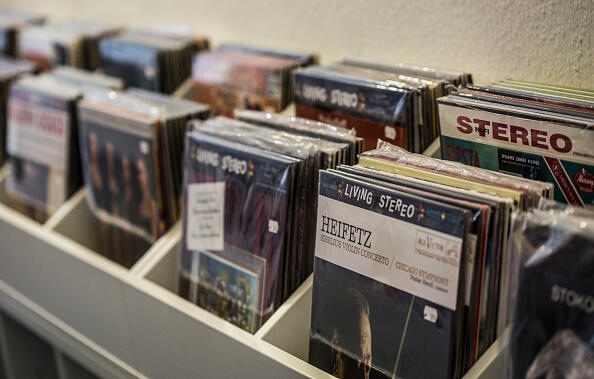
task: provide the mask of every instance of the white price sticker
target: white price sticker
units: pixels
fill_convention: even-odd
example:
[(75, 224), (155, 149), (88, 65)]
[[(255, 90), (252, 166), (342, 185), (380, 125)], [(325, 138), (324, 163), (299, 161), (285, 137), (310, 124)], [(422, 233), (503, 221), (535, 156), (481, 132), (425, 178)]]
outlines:
[(424, 313), (423, 311), (424, 317), (424, 319), (430, 322), (435, 323), (436, 323), (438, 316), (438, 314), (437, 309), (434, 308), (426, 305), (424, 308)]
[(278, 222), (274, 220), (269, 220), (268, 223), (268, 231), (275, 234), (278, 233), (279, 227)]
[(397, 136), (396, 128), (389, 126), (385, 126), (384, 130), (384, 134), (386, 138), (395, 140)]

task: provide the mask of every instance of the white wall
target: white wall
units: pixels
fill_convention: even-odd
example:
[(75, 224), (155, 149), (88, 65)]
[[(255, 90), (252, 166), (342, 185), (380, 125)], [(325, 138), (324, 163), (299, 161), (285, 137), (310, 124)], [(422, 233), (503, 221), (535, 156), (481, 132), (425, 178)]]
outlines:
[(389, 61), (431, 65), (473, 72), (477, 84), (508, 77), (594, 88), (594, 0), (363, 0), (220, 0), (216, 1), (196, 0), (0, 0), (0, 7), (29, 8), (60, 18), (71, 17), (93, 18), (134, 25), (156, 22), (189, 24), (198, 32), (210, 36), (213, 42), (234, 41), (268, 46), (320, 52), (323, 62), (330, 62), (347, 55), (357, 55)]

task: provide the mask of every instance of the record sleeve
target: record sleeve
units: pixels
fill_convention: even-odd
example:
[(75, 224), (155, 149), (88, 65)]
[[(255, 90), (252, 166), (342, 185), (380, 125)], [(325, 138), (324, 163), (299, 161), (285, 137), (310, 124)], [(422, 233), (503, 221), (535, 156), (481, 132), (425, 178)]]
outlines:
[(554, 200), (580, 206), (594, 205), (594, 190), (592, 178), (594, 171), (594, 158), (591, 147), (594, 140), (594, 132), (591, 128), (593, 118), (585, 118), (519, 106), (503, 104), (451, 95), (439, 100), (442, 135), (442, 155), (445, 159), (461, 162), (466, 164), (546, 182), (554, 184)]
[(348, 145), (344, 143), (340, 143), (291, 133), (282, 129), (264, 127), (222, 117), (218, 117), (202, 123), (195, 123), (197, 130), (265, 150), (292, 157), (298, 160), (297, 166), (298, 180), (295, 189), (295, 208), (293, 225), (295, 238), (291, 251), (291, 255), (287, 257), (284, 273), (283, 299), (287, 298), (311, 273), (313, 268), (313, 261), (314, 241), (306, 236), (315, 234), (315, 225), (311, 221), (315, 216), (317, 198), (318, 170), (335, 167), (336, 164), (344, 163), (342, 152), (346, 152)]
[(456, 94), (463, 97), (485, 100), (490, 102), (510, 105), (523, 106), (544, 111), (553, 112), (581, 117), (590, 118), (594, 117), (594, 103), (568, 101), (569, 99), (546, 97), (535, 94), (526, 93), (526, 92), (508, 88), (492, 87), (469, 86), (469, 87), (459, 90)]
[[(447, 378), (460, 376), (462, 310), (464, 301), (463, 264), (469, 217), (468, 211), (325, 171), (320, 174), (316, 245), (309, 363), (340, 377), (418, 377)], [(431, 359), (431, 366), (421, 363)]]
[(282, 114), (278, 114), (246, 110), (234, 110), (234, 118), (279, 130), (283, 130), (291, 133), (324, 139), (332, 142), (349, 144), (350, 148), (346, 155), (344, 160), (346, 164), (355, 164), (358, 156), (364, 149), (362, 138), (356, 137), (356, 133), (354, 129), (347, 129), (331, 124), (320, 122), (305, 118), (287, 116)]
[(510, 306), (513, 314), (513, 324), (511, 337), (510, 362), (508, 376), (512, 378), (567, 377), (586, 378), (594, 375), (594, 296), (593, 287), (594, 231), (592, 227), (593, 213), (580, 215), (570, 207), (553, 210), (536, 210), (520, 214), (513, 233), (513, 253), (517, 258), (517, 267)]
[(239, 51), (258, 54), (267, 55), (290, 59), (297, 61), (302, 68), (310, 65), (318, 64), (319, 57), (315, 54), (308, 54), (274, 49), (270, 49), (232, 43), (226, 43), (219, 45), (218, 50), (223, 51)]
[(354, 128), (358, 136), (365, 139), (365, 145), (368, 149), (373, 148), (378, 138), (386, 139), (399, 146), (411, 150), (415, 148), (415, 137), (414, 101), (411, 89), (397, 88), (384, 81), (371, 79), (316, 67), (305, 68), (294, 72), (296, 113), (297, 116), (335, 124), (348, 129)]
[(188, 121), (197, 118), (206, 118), (210, 112), (206, 106), (140, 90), (133, 90), (126, 92), (94, 88), (88, 91), (79, 105), (80, 127), (80, 143), (88, 202), (99, 218), (152, 242), (165, 232), (179, 217), (179, 206), (181, 198), (183, 135)]
[(460, 71), (436, 68), (424, 66), (404, 64), (402, 63), (380, 63), (372, 61), (368, 59), (355, 57), (347, 57), (342, 62), (346, 64), (385, 71), (399, 73), (406, 75), (431, 79), (444, 80), (456, 87), (461, 86), (465, 86), (472, 83), (472, 75), (469, 73), (465, 73)]
[(393, 172), (407, 172), (409, 176), (419, 177), (417, 169), (425, 172), (425, 179), (465, 188), (471, 188), (483, 192), (491, 192), (503, 197), (512, 197), (522, 209), (537, 206), (541, 198), (552, 198), (553, 188), (552, 184), (487, 170), (477, 167), (469, 167), (457, 162), (446, 161), (418, 154), (413, 154), (384, 141), (378, 141), (378, 149), (364, 153), (360, 158), (361, 163), (365, 162), (369, 165), (382, 165)]
[[(471, 362), (479, 357), (501, 332), (507, 324), (506, 318), (499, 316), (507, 313), (501, 309), (506, 307), (505, 303), (501, 304), (498, 312), (493, 311), (498, 307), (500, 292), (504, 296), (507, 291), (499, 288), (505, 285), (504, 280), (498, 281), (499, 261), (504, 268), (507, 264), (507, 244), (510, 214), (513, 203), (512, 199), (498, 197), (473, 191), (452, 187), (401, 175), (381, 171), (361, 166), (348, 167), (340, 166), (340, 171), (363, 175), (416, 189), (454, 198), (463, 201), (469, 201), (489, 206), (491, 217), (489, 222), (488, 241), (484, 257), (484, 265), (482, 277), (482, 288), (481, 301), (478, 312), (479, 324), (478, 334), (474, 338), (479, 340), (474, 352), (474, 358), (470, 357)], [(496, 322), (500, 324), (497, 329), (492, 325)]]
[(0, 52), (5, 56), (15, 58), (19, 56), (18, 47), (18, 41), (21, 30), (29, 25), (42, 25), (45, 21), (45, 16), (32, 12), (10, 9), (4, 9), (0, 11)]
[(98, 43), (103, 38), (115, 35), (121, 29), (113, 25), (92, 21), (71, 19), (58, 23), (52, 23), (41, 26), (31, 26), (22, 30), (18, 40), (18, 49), (21, 56), (34, 62), (42, 69), (46, 70), (59, 65), (66, 65), (87, 70), (96, 70), (99, 64)]
[(466, 200), (462, 200), (446, 195), (441, 195), (434, 192), (429, 188), (420, 190), (398, 184), (397, 178), (393, 178), (388, 174), (374, 173), (363, 168), (342, 166), (339, 170), (342, 174), (355, 179), (364, 180), (372, 184), (381, 185), (418, 196), (427, 199), (441, 202), (466, 209), (470, 212), (470, 228), (466, 247), (464, 264), (466, 265), (465, 271), (464, 318), (463, 367), (464, 371), (468, 370), (475, 360), (478, 348), (480, 329), (480, 312), (481, 298), (483, 294), (483, 281), (488, 238), (489, 238), (490, 206)]
[(211, 105), (214, 115), (232, 116), (234, 108), (278, 112), (282, 110), (291, 102), (292, 95), (291, 86), (291, 72), (298, 64), (297, 60), (274, 56), (231, 50), (218, 50), (197, 55), (194, 59), (192, 73), (194, 84), (194, 100)]
[[(246, 251), (241, 251), (231, 246), (227, 246), (224, 250), (218, 252), (203, 250), (198, 251), (191, 257), (190, 272), (183, 271), (183, 275), (190, 273), (197, 276), (191, 276), (182, 282), (190, 285), (189, 289), (182, 289), (182, 292), (188, 292), (187, 296), (190, 301), (249, 332), (254, 333), (259, 328), (261, 320), (262, 298), (264, 280), (265, 260)], [(193, 286), (189, 283), (198, 283)]]
[(67, 84), (47, 75), (34, 77), (30, 76), (21, 78), (11, 86), (8, 103), (7, 132), (6, 146), (12, 167), (6, 181), (6, 189), (10, 196), (22, 203), (27, 204), (48, 216), (71, 195), (80, 185), (81, 180), (79, 155), (77, 142), (77, 126), (76, 103), (82, 94), (80, 88)]
[(155, 124), (159, 121), (154, 115), (139, 113), (127, 115), (120, 109), (102, 110), (106, 105), (87, 97), (79, 104), (80, 126), (80, 143), (87, 199), (93, 210), (103, 221), (116, 223), (120, 227), (145, 238), (150, 241), (156, 240), (165, 230), (165, 216), (163, 206), (163, 195), (158, 176), (159, 161), (157, 153)]
[[(218, 309), (214, 313), (251, 332), (255, 331), (272, 313), (280, 304), (282, 288), (284, 258), (288, 255), (291, 241), (293, 189), (295, 178), (295, 160), (267, 151), (218, 138), (195, 131), (188, 134), (184, 185), (183, 228), (181, 268), (181, 290), (187, 289), (186, 297), (196, 292), (206, 279), (194, 270), (199, 266), (191, 264), (202, 251), (227, 257), (227, 270), (237, 270), (247, 253), (250, 261), (264, 261), (262, 285), (254, 298), (261, 299), (259, 303), (250, 303), (250, 311), (255, 320), (251, 329), (238, 320), (227, 317)], [(230, 277), (246, 276), (235, 271)], [(240, 255), (233, 257), (237, 250), (241, 251)]]
[(19, 77), (24, 74), (33, 73), (35, 70), (34, 66), (28, 62), (20, 60), (15, 60), (8, 58), (0, 58), (0, 166), (3, 164), (6, 158), (6, 131), (9, 93), (10, 85)]
[(409, 77), (390, 72), (360, 67), (352, 65), (338, 63), (325, 66), (330, 70), (362, 77), (374, 80), (383, 80), (386, 84), (394, 87), (412, 91), (411, 95), (412, 99), (412, 118), (413, 126), (410, 132), (414, 134), (414, 141), (419, 146), (415, 146), (415, 151), (424, 151), (429, 144), (435, 139), (434, 130), (438, 129), (438, 125), (433, 125), (433, 121), (431, 113), (436, 110), (436, 103), (430, 103), (428, 90), (427, 81), (422, 81), (417, 78)]
[(109, 38), (102, 39), (99, 44), (99, 48), (101, 60), (101, 69), (107, 74), (122, 78), (126, 87), (135, 87), (168, 94), (173, 93), (191, 74), (191, 62), (195, 53), (208, 48), (208, 40), (194, 36), (183, 28), (158, 28), (142, 28), (129, 30), (124, 34)]

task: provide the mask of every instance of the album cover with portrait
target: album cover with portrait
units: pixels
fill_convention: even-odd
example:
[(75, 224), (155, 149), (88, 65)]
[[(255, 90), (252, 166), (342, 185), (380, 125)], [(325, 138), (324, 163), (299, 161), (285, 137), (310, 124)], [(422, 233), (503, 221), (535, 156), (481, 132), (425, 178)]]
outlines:
[(206, 118), (210, 110), (206, 106), (182, 100), (168, 98), (164, 95), (139, 90), (121, 91), (112, 91), (94, 88), (86, 93), (78, 108), (80, 120), (80, 142), (83, 171), (88, 202), (99, 217), (147, 240), (152, 243), (167, 230), (179, 217), (179, 205), (181, 197), (183, 134), (188, 121), (195, 118)]

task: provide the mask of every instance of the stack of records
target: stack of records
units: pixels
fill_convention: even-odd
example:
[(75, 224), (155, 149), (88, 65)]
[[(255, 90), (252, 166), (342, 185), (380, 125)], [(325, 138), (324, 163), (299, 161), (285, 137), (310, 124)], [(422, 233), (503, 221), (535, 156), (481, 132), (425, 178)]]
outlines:
[(581, 89), (512, 80), (507, 80), (485, 87), (471, 86), (438, 100), (441, 125), (442, 158), (474, 166), (548, 182), (555, 184), (555, 200), (577, 206), (594, 206), (594, 131), (592, 127), (594, 120), (594, 90)]
[(118, 34), (121, 28), (112, 25), (94, 21), (70, 20), (57, 24), (51, 24), (43, 26), (32, 26), (25, 29), (21, 32), (19, 40), (19, 55), (36, 63), (40, 68), (45, 70), (58, 65), (66, 65), (89, 70), (95, 70), (99, 65), (99, 57), (98, 44), (101, 39)]
[[(100, 64), (99, 43), (102, 39), (114, 36), (122, 32), (123, 28), (115, 25), (100, 22), (84, 20), (80, 20), (72, 19), (59, 24), (59, 28), (79, 37), (81, 54), (79, 64), (69, 64), (86, 70), (93, 71), (99, 68)], [(66, 50), (62, 47), (58, 47), (58, 62), (65, 65), (70, 60), (70, 56), (76, 53)], [(65, 53), (61, 52), (65, 50)]]
[(12, 57), (18, 57), (18, 41), (20, 31), (28, 25), (42, 25), (45, 21), (45, 17), (35, 13), (13, 10), (4, 10), (0, 12), (0, 54)]
[(306, 66), (318, 64), (319, 58), (317, 54), (309, 53), (300, 53), (291, 51), (271, 49), (264, 48), (233, 43), (224, 43), (218, 47), (218, 50), (223, 51), (238, 51), (247, 53), (260, 54), (296, 60), (301, 68)]
[(98, 73), (93, 73), (70, 67), (59, 66), (49, 72), (49, 75), (71, 84), (83, 87), (101, 87), (113, 89), (123, 89), (123, 82), (120, 78), (113, 77)]
[[(313, 241), (309, 236), (315, 233), (314, 224), (308, 221), (315, 217), (318, 170), (335, 167), (348, 161), (358, 140), (349, 134), (342, 135), (330, 125), (317, 125), (320, 129), (327, 127), (320, 135), (333, 130), (336, 134), (329, 138), (308, 136), (298, 132), (300, 125), (308, 124), (303, 120), (268, 114), (268, 124), (261, 125), (220, 117), (192, 125), (192, 130), (189, 134), (186, 161), (182, 249), (180, 294), (202, 307), (246, 330), (253, 333), (296, 288), (311, 274), (313, 266)], [(260, 119), (267, 114), (243, 113), (245, 119)]]
[[(505, 327), (505, 318), (497, 318), (507, 299), (501, 298), (507, 291), (506, 282), (499, 280), (509, 271), (507, 240), (512, 212), (518, 207), (527, 207), (553, 194), (550, 185), (475, 168), (465, 170), (463, 165), (411, 153), (381, 140), (377, 149), (361, 154), (359, 165), (340, 167), (320, 173), (310, 349), (310, 363), (336, 375), (367, 375), (371, 372), (379, 377), (413, 377), (450, 378), (459, 377), (471, 367)], [(430, 365), (418, 363), (431, 361)]]
[(24, 61), (20, 61), (7, 58), (0, 58), (0, 167), (4, 162), (6, 157), (5, 150), (6, 145), (5, 141), (7, 117), (7, 108), (9, 93), (10, 84), (21, 75), (33, 72), (35, 68), (31, 63)]
[[(41, 221), (61, 205), (81, 184), (80, 163), (77, 134), (78, 128), (76, 105), (84, 91), (100, 82), (92, 74), (90, 83), (84, 80), (85, 72), (80, 72), (78, 82), (74, 83), (63, 79), (58, 75), (48, 73), (37, 76), (25, 76), (13, 83), (9, 90), (6, 150), (10, 158), (11, 169), (6, 181), (6, 192), (17, 202), (26, 206), (26, 213)], [(112, 79), (105, 78), (104, 83), (113, 84)]]
[(83, 173), (88, 203), (99, 219), (148, 242), (153, 242), (167, 230), (178, 218), (182, 178), (182, 161), (185, 124), (192, 119), (209, 117), (208, 107), (188, 101), (172, 99), (166, 96), (142, 90), (131, 90), (127, 92), (110, 91), (103, 89), (94, 89), (87, 92), (78, 107), (80, 147)]
[(509, 365), (506, 377), (517, 379), (524, 378), (548, 378), (557, 377), (590, 378), (594, 375), (594, 213), (580, 208), (546, 204), (540, 209), (518, 215), (513, 232), (511, 251), (517, 262), (514, 266), (516, 270), (511, 277), (510, 313), (513, 321)]
[(348, 164), (355, 164), (359, 155), (364, 151), (364, 142), (362, 138), (356, 137), (354, 130), (312, 120), (280, 114), (246, 110), (235, 110), (234, 117), (242, 121), (263, 126), (274, 129), (279, 130), (298, 135), (322, 139), (330, 142), (345, 143), (349, 145), (346, 157), (342, 159), (342, 162)]
[(317, 57), (312, 54), (301, 54), (289, 52), (261, 49), (238, 45), (224, 45), (218, 50), (197, 55), (194, 60), (192, 75), (194, 83), (194, 100), (210, 104), (214, 114), (232, 116), (234, 108), (274, 112), (279, 112), (288, 106), (292, 101), (292, 73), (294, 69), (317, 61)]
[(376, 139), (381, 138), (413, 152), (423, 152), (439, 134), (436, 99), (446, 94), (450, 87), (472, 83), (470, 74), (399, 64), (381, 64), (361, 59), (349, 58), (335, 64), (324, 66), (315, 66), (295, 72), (295, 100), (297, 116), (331, 123), (356, 130), (358, 135), (364, 138), (368, 149), (374, 148)]
[(169, 94), (173, 93), (191, 74), (192, 66), (192, 57), (198, 52), (208, 48), (208, 39), (195, 36), (184, 28), (164, 28), (155, 27), (131, 30), (119, 36), (102, 40), (100, 44), (101, 68), (105, 73), (122, 78), (126, 86), (136, 87), (153, 91)]

